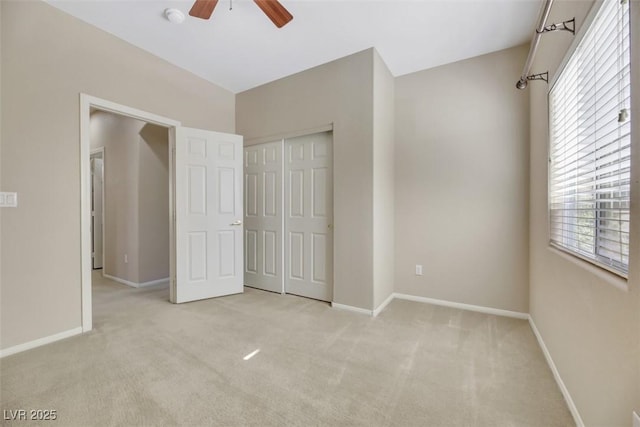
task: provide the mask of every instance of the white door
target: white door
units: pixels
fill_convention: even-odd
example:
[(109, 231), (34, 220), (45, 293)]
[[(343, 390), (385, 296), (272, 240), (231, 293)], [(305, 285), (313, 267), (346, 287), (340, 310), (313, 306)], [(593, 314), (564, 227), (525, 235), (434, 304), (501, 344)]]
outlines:
[(91, 158), (92, 212), (92, 269), (103, 269), (103, 179), (103, 158), (93, 157)]
[(332, 135), (329, 131), (316, 134), (285, 140), (285, 292), (331, 302), (333, 287), (333, 232), (332, 228), (333, 214), (332, 159)]
[(245, 285), (283, 294), (282, 265), (282, 151), (282, 141), (249, 146), (244, 149), (245, 167), (245, 271), (244, 275)]
[(243, 292), (242, 173), (242, 136), (181, 127), (177, 127), (173, 136), (175, 173), (174, 197), (175, 203), (175, 274), (171, 284), (171, 302), (178, 303), (239, 293)]

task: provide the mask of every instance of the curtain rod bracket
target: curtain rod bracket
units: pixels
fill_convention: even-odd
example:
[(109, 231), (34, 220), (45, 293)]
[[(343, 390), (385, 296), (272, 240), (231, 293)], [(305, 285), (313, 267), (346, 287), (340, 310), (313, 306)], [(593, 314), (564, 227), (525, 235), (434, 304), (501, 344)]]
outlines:
[(542, 80), (548, 83), (548, 70), (547, 72), (535, 74), (530, 75), (526, 77), (527, 81), (540, 80)]
[(526, 76), (526, 78), (521, 78), (516, 84), (516, 88), (521, 89), (525, 89), (527, 86), (529, 81), (540, 80), (544, 81), (548, 83), (548, 71), (543, 73), (533, 74)]
[(536, 29), (536, 34), (543, 34), (548, 32), (563, 31), (568, 31), (575, 35), (575, 17), (570, 20), (567, 20), (560, 23), (556, 23), (546, 26), (540, 31)]

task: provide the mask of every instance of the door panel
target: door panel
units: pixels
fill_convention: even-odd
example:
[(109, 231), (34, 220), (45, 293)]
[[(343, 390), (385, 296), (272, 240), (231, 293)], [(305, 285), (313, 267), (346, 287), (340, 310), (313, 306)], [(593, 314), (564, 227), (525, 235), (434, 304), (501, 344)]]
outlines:
[(249, 146), (244, 149), (245, 161), (245, 186), (246, 190), (245, 205), (245, 221), (246, 267), (244, 273), (245, 285), (279, 293), (283, 293), (282, 264), (282, 157), (282, 141)]
[(277, 217), (279, 209), (277, 205), (278, 195), (281, 191), (278, 185), (278, 177), (276, 172), (266, 172), (263, 174), (264, 180), (264, 216), (273, 217)]
[(227, 230), (225, 231), (220, 231), (218, 234), (219, 250), (218, 254), (219, 260), (219, 277), (222, 278), (233, 277), (236, 271), (235, 266), (235, 232), (232, 230)]
[(246, 272), (257, 274), (258, 257), (257, 256), (257, 235), (258, 233), (254, 230), (246, 230), (245, 255), (246, 256), (245, 263)]
[(176, 273), (171, 285), (171, 301), (177, 303), (243, 292), (242, 273), (243, 269), (242, 200), (242, 136), (178, 127), (172, 137), (175, 148), (175, 199)]
[(188, 255), (189, 259), (189, 271), (188, 276), (190, 281), (206, 281), (208, 277), (207, 276), (207, 232), (193, 232), (188, 234), (189, 244), (189, 251)]
[(313, 267), (312, 281), (319, 283), (326, 283), (326, 276), (327, 268), (326, 264), (327, 242), (326, 235), (314, 233), (311, 235), (312, 243), (312, 269)]
[(264, 258), (263, 273), (268, 276), (272, 276), (273, 277), (277, 276), (278, 271), (276, 263), (280, 257), (275, 256), (279, 246), (277, 243), (278, 238), (276, 232), (272, 231), (264, 231), (263, 234), (264, 250), (263, 248)]
[(285, 233), (287, 237), (285, 241), (285, 291), (289, 293), (327, 301), (332, 301), (333, 281), (333, 224), (332, 141), (331, 133), (327, 132), (285, 140), (286, 163), (285, 168), (285, 186), (288, 190), (285, 195)]
[(288, 175), (289, 179), (289, 216), (291, 217), (304, 218), (304, 178), (305, 172), (301, 169), (296, 170), (290, 170)]

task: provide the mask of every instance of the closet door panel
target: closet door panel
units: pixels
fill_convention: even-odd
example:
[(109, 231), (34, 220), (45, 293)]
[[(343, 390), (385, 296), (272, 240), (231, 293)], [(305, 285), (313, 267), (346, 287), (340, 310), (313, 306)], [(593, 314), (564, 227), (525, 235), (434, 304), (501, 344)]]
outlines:
[(333, 210), (332, 153), (332, 135), (329, 131), (316, 134), (285, 140), (285, 237), (285, 292), (331, 302), (333, 291)]
[(282, 258), (283, 248), (282, 217), (282, 141), (268, 143), (245, 147), (244, 151), (245, 157), (245, 243), (247, 250), (245, 254), (245, 285), (274, 292), (283, 293)]

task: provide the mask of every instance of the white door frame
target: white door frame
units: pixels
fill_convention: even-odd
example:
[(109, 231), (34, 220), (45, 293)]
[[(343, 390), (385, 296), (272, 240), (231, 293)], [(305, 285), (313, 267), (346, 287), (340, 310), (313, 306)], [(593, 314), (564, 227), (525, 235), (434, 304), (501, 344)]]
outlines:
[[(90, 150), (90, 158), (97, 154), (99, 155), (102, 160), (103, 164), (102, 190), (101, 193), (102, 202), (101, 206), (102, 210), (101, 215), (102, 223), (101, 221), (102, 245), (102, 252), (101, 250), (102, 257), (101, 264), (104, 272), (104, 268), (105, 238), (105, 220), (104, 216), (105, 212), (105, 187), (104, 182), (105, 172), (105, 150), (104, 146)], [(92, 234), (92, 240), (95, 237)], [(89, 185), (93, 185), (92, 181)], [(92, 248), (94, 242), (92, 241)], [(93, 262), (92, 264), (92, 271), (93, 269)]]
[[(86, 332), (92, 330), (92, 314), (91, 273), (92, 269), (91, 256), (91, 191), (90, 158), (91, 149), (90, 144), (90, 112), (91, 108), (123, 115), (170, 129), (181, 125), (181, 122), (141, 110), (129, 107), (82, 93), (80, 93), (80, 167), (81, 177), (80, 181), (81, 197), (80, 215), (81, 239), (81, 305), (82, 331)], [(174, 185), (170, 185), (170, 229), (170, 251), (171, 277), (175, 276), (175, 247), (173, 221), (174, 217), (173, 202), (173, 193)], [(170, 159), (169, 170), (170, 183), (174, 183), (175, 178), (173, 173), (174, 161), (172, 154), (172, 149), (175, 143), (170, 137), (169, 144)]]

